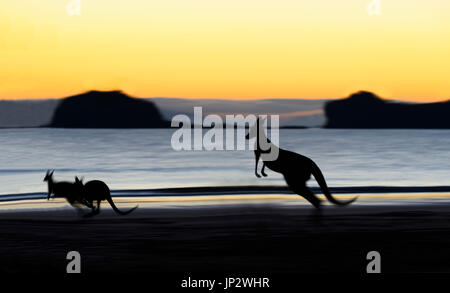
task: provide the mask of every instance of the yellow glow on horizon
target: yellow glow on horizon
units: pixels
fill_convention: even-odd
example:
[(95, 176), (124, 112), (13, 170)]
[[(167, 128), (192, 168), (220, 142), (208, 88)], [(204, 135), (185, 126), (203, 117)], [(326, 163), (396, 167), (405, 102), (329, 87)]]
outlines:
[[(209, 204), (213, 205), (222, 203), (227, 204), (232, 202), (237, 204), (242, 203), (255, 202), (269, 202), (289, 204), (309, 204), (303, 197), (296, 195), (279, 194), (241, 195), (203, 195), (181, 196), (151, 196), (129, 197), (114, 197), (114, 202), (119, 203), (124, 207), (133, 206), (137, 203), (142, 208), (154, 207), (158, 205), (170, 206), (173, 202), (177, 205), (173, 207), (180, 208), (180, 203), (190, 204), (191, 203), (197, 206), (202, 203), (206, 205)], [(373, 205), (378, 202), (385, 203), (381, 200), (395, 200), (397, 203), (410, 204), (410, 200), (423, 199), (450, 199), (450, 194), (445, 192), (439, 193), (395, 193), (343, 194), (335, 195), (335, 197), (341, 200), (347, 200), (359, 196), (357, 201), (352, 206), (370, 203)], [(25, 200), (8, 201), (0, 202), (0, 210), (25, 209), (60, 208), (65, 206), (70, 207), (66, 200), (62, 198), (55, 198), (50, 201), (45, 199)], [(322, 195), (317, 196), (326, 204), (326, 198)]]
[(133, 96), (146, 97), (180, 97), (245, 99), (268, 98), (340, 98), (360, 90), (372, 91), (382, 97), (426, 102), (450, 99), (450, 2), (442, 0), (406, 0), (382, 1), (382, 15), (370, 17), (364, 9), (371, 0), (276, 0), (131, 0), (125, 1), (81, 0), (81, 16), (69, 16), (65, 7), (71, 0), (3, 0), (0, 5), (0, 99), (64, 97), (92, 89), (103, 90), (120, 89)]

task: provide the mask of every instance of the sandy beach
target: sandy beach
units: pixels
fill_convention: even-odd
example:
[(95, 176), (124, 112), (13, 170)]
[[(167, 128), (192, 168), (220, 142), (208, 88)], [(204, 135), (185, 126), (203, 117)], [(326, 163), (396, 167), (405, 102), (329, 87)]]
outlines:
[[(86, 275), (100, 273), (143, 274), (202, 275), (206, 274), (235, 275), (295, 275), (307, 273), (346, 273), (365, 274), (367, 262), (366, 256), (369, 251), (376, 250), (381, 254), (382, 273), (450, 273), (450, 194), (446, 193), (424, 194), (369, 194), (361, 196), (356, 203), (348, 207), (324, 206), (322, 213), (318, 214), (301, 198), (291, 195), (216, 196), (115, 198), (118, 206), (125, 209), (139, 203), (139, 208), (130, 215), (120, 216), (114, 213), (107, 203), (103, 203), (100, 215), (92, 218), (83, 218), (62, 200), (37, 200), (0, 202), (0, 270), (5, 273), (18, 272), (64, 274), (67, 265), (66, 254), (72, 250), (78, 251), (82, 258), (82, 273)], [(354, 195), (340, 195), (341, 199)]]

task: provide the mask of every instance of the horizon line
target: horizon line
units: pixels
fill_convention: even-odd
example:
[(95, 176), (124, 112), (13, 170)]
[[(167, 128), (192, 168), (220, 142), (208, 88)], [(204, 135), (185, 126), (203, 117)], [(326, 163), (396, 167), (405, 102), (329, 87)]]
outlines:
[(445, 102), (450, 101), (450, 98), (446, 99), (439, 100), (433, 101), (428, 101), (419, 100), (393, 98), (389, 97), (389, 98), (382, 97), (371, 91), (365, 90), (359, 90), (351, 93), (343, 97), (321, 98), (295, 97), (276, 97), (268, 98), (270, 97), (252, 98), (232, 98), (196, 97), (185, 97), (163, 96), (143, 96), (133, 95), (129, 94), (123, 90), (119, 89), (105, 90), (93, 89), (75, 93), (70, 95), (66, 95), (61, 97), (45, 97), (23, 98), (8, 98), (0, 97), (0, 101), (27, 101), (50, 100), (58, 100), (63, 99), (74, 96), (85, 94), (91, 92), (119, 92), (123, 94), (132, 98), (147, 99), (172, 99), (195, 100), (209, 100), (232, 101), (249, 101), (272, 100), (308, 100), (312, 101), (335, 100), (344, 99), (349, 97), (354, 94), (361, 92), (368, 92), (372, 93), (379, 98), (383, 100), (392, 101), (415, 103), (421, 103), (425, 104), (434, 103)]

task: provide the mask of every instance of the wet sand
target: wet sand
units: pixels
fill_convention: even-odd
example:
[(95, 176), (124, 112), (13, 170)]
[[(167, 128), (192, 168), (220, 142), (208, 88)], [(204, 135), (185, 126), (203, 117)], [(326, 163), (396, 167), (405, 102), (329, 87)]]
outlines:
[(68, 251), (75, 250), (80, 252), (82, 259), (82, 273), (89, 275), (100, 273), (145, 274), (149, 277), (167, 274), (174, 276), (201, 276), (213, 274), (241, 276), (300, 275), (306, 273), (348, 273), (365, 274), (367, 265), (366, 254), (373, 249), (381, 253), (382, 273), (450, 273), (450, 194), (402, 194), (392, 195), (380, 194), (363, 196), (353, 205), (346, 207), (326, 205), (319, 215), (304, 200), (288, 195), (226, 197), (140, 198), (115, 198), (119, 208), (126, 209), (138, 203), (140, 207), (128, 216), (115, 215), (107, 203), (103, 203), (100, 215), (92, 218), (82, 218), (62, 200), (2, 202), (0, 208), (0, 272), (50, 273), (64, 274), (67, 264), (66, 255)]

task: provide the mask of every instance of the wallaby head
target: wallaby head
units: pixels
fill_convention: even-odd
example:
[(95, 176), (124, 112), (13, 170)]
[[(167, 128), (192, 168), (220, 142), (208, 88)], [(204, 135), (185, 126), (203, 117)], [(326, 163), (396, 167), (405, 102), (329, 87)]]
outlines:
[(45, 182), (47, 181), (51, 182), (53, 178), (52, 178), (54, 171), (54, 170), (50, 172), (50, 170), (47, 170), (46, 176), (45, 176), (43, 181)]
[(84, 197), (83, 191), (84, 187), (83, 181), (84, 179), (82, 176), (81, 179), (76, 176), (75, 178), (75, 182), (73, 183), (74, 189), (74, 191), (78, 196), (83, 197)]
[(83, 180), (83, 176), (80, 180), (76, 175), (74, 185), (75, 191), (76, 189), (78, 193), (79, 191), (79, 194), (82, 194), (83, 188), (84, 187)]
[[(257, 138), (258, 136), (258, 132), (261, 130), (260, 125), (263, 125), (266, 121), (267, 117), (265, 117), (261, 119), (258, 117), (255, 124), (254, 125), (249, 127), (249, 131), (245, 138), (248, 140), (253, 138)], [(261, 134), (260, 132), (259, 134)]]
[(83, 180), (84, 180), (83, 176), (80, 180), (76, 175), (75, 180), (75, 184), (78, 185), (83, 185)]

